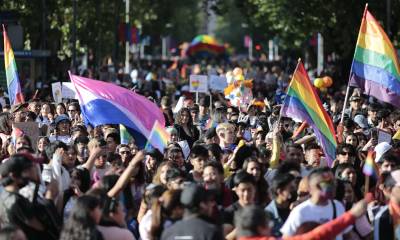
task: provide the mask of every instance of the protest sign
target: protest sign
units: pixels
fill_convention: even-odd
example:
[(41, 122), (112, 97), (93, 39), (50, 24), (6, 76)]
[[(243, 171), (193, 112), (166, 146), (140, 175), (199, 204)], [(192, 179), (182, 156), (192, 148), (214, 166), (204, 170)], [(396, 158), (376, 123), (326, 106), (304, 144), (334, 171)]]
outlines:
[(211, 75), (209, 81), (209, 88), (212, 90), (223, 92), (226, 87), (228, 86), (226, 77), (225, 76), (221, 76)]
[(73, 86), (72, 82), (63, 82), (62, 85), (62, 98), (71, 99), (77, 99), (76, 91), (74, 86)]
[(207, 76), (205, 75), (190, 75), (190, 84), (189, 91), (192, 92), (203, 93), (207, 93), (208, 91), (208, 87)]
[(38, 138), (39, 138), (40, 134), (39, 124), (36, 122), (16, 122), (12, 124), (23, 132), (23, 135), (29, 136), (32, 142), (32, 146), (35, 151), (36, 151)]
[(54, 82), (56, 83), (52, 83), (52, 88), (53, 98), (56, 103), (61, 103), (62, 101), (62, 87), (60, 82)]

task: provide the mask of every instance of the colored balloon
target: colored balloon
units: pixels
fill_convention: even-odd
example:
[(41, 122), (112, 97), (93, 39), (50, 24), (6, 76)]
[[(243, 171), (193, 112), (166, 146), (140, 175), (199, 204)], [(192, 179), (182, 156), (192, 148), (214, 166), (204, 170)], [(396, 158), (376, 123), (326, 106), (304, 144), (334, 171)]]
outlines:
[(314, 85), (316, 88), (320, 88), (324, 86), (324, 82), (322, 78), (316, 78), (314, 81)]
[(241, 68), (237, 67), (235, 69), (234, 67), (233, 74), (234, 76), (238, 76), (243, 74), (243, 72)]
[(239, 81), (243, 81), (244, 80), (244, 76), (242, 74), (240, 75), (234, 75), (236, 76), (236, 80)]
[(333, 82), (332, 78), (328, 76), (324, 76), (326, 77), (323, 77), (324, 87), (327, 87), (325, 88), (332, 86)]

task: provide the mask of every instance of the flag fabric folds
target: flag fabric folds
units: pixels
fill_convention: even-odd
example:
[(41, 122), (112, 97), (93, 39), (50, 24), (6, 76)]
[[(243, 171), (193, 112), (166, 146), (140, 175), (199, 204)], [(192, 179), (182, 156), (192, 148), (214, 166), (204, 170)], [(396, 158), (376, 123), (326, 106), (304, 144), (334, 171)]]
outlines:
[(129, 144), (129, 143), (132, 138), (132, 137), (128, 131), (125, 127), (125, 126), (121, 124), (119, 125), (120, 135), (120, 143), (123, 144)]
[(362, 89), (365, 94), (372, 96), (382, 101), (390, 103), (400, 108), (400, 67), (396, 52), (396, 51), (388, 37), (378, 22), (366, 8), (362, 19), (351, 69), (350, 76), (350, 86), (358, 87)]
[(151, 147), (157, 148), (162, 154), (164, 151), (164, 149), (167, 145), (170, 138), (170, 135), (163, 126), (162, 127), (158, 121), (156, 121), (153, 127), (149, 137), (148, 139), (148, 143), (146, 145), (145, 149), (151, 149)]
[(155, 122), (158, 121), (161, 126), (165, 126), (165, 120), (163, 114), (156, 104), (150, 101), (146, 98), (131, 91), (111, 83), (103, 82), (74, 75), (70, 73), (70, 78), (76, 90), (85, 123), (95, 127), (104, 124), (121, 124), (125, 126), (131, 134), (134, 139), (136, 144), (142, 149), (145, 145)]
[(313, 130), (325, 154), (325, 155), (328, 164), (330, 167), (336, 155), (336, 147), (337, 145), (335, 132), (331, 118), (329, 116), (323, 107), (321, 101), (308, 76), (301, 61), (299, 61), (287, 90), (287, 96), (286, 96), (281, 109), (281, 116), (285, 116), (300, 121), (306, 121)]
[(8, 92), (10, 103), (12, 105), (22, 103), (24, 102), (24, 98), (22, 93), (18, 75), (16, 62), (15, 61), (14, 53), (12, 49), (11, 44), (7, 35), (4, 25), (3, 26), (4, 49), (4, 56), (6, 76)]

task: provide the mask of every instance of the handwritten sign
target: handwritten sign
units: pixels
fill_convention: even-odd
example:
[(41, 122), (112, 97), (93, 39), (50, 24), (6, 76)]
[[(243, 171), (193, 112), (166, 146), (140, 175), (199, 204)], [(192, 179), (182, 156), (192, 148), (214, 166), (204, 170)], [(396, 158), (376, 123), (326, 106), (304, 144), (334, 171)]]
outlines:
[(62, 87), (60, 82), (54, 82), (56, 83), (52, 83), (52, 88), (53, 98), (56, 103), (61, 103), (62, 101)]
[(207, 93), (208, 91), (208, 85), (207, 76), (205, 75), (190, 75), (190, 82), (189, 91), (192, 92), (196, 92)]

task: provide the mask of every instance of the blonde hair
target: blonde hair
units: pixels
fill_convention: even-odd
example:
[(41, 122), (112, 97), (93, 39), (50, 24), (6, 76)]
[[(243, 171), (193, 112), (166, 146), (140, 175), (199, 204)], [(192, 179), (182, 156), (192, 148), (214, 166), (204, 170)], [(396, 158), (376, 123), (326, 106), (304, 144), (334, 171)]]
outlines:
[(217, 125), (216, 130), (217, 134), (221, 131), (232, 130), (233, 132), (235, 128), (234, 125), (224, 122), (226, 123), (222, 123), (218, 124), (218, 127)]

